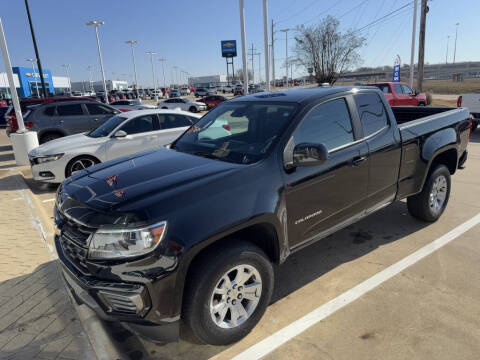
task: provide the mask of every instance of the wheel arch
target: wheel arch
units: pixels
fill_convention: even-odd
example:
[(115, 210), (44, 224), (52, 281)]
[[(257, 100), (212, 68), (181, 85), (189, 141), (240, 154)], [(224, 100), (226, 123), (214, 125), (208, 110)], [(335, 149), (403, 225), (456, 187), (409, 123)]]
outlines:
[(38, 139), (40, 143), (42, 142), (42, 138), (43, 138), (48, 135), (53, 134), (57, 134), (63, 137), (68, 135), (66, 132), (59, 129), (46, 129), (38, 133)]

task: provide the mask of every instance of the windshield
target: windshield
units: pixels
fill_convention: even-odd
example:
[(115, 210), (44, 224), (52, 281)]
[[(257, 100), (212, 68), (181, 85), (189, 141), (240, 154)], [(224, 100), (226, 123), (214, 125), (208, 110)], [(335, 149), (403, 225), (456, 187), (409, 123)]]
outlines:
[(263, 159), (276, 142), (289, 122), (296, 108), (296, 104), (288, 103), (255, 103), (251, 102), (243, 103), (237, 102), (235, 103), (223, 103), (208, 113), (203, 117), (172, 145), (175, 150), (210, 158), (237, 163), (248, 164), (256, 162)]
[(93, 138), (95, 138), (104, 137), (109, 135), (114, 129), (124, 121), (128, 118), (118, 115), (111, 118), (101, 125), (86, 135)]

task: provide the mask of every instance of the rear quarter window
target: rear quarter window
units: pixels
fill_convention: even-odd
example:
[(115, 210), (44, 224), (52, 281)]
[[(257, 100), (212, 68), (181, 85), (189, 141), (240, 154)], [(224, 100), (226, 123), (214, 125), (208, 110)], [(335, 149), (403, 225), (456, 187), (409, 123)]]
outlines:
[(355, 101), (357, 109), (363, 129), (364, 135), (366, 137), (376, 132), (389, 125), (385, 107), (381, 99), (377, 94), (373, 93), (367, 93), (363, 94), (358, 94), (354, 96)]
[(50, 106), (52, 107), (48, 107), (44, 109), (43, 114), (47, 116), (54, 116), (55, 114), (55, 109), (56, 107), (54, 106)]

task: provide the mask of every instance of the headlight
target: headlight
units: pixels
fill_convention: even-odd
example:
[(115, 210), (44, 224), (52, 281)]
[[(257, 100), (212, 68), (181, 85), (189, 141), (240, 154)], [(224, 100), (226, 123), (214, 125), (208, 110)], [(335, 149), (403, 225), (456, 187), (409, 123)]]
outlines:
[(62, 158), (64, 154), (62, 153), (60, 154), (52, 155), (36, 157), (34, 159), (34, 163), (39, 164), (41, 164), (49, 162), (58, 160)]
[(90, 243), (88, 257), (92, 259), (113, 259), (138, 256), (148, 253), (154, 250), (162, 240), (166, 231), (167, 222), (163, 221), (150, 226), (141, 228), (111, 229), (100, 229), (95, 232)]

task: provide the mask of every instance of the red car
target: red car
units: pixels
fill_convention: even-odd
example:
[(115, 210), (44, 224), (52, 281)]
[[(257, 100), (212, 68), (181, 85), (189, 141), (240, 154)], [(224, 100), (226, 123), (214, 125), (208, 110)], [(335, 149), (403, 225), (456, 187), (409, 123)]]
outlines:
[(391, 106), (426, 106), (427, 102), (425, 94), (414, 91), (407, 84), (398, 82), (384, 82), (380, 83), (368, 84), (370, 85), (378, 87), (383, 93)]
[(205, 103), (207, 105), (208, 109), (212, 109), (219, 105), (221, 103), (229, 99), (224, 96), (214, 95), (210, 95), (212, 96), (207, 96), (197, 101)]

